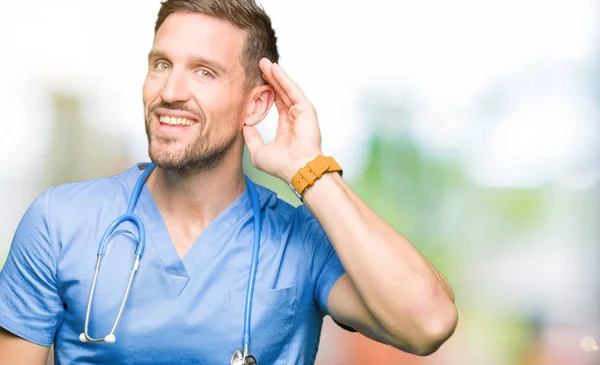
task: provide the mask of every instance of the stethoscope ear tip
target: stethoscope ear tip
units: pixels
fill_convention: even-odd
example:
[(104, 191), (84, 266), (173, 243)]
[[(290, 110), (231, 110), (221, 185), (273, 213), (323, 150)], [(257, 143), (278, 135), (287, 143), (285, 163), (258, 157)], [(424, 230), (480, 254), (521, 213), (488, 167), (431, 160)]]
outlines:
[(114, 334), (111, 334), (107, 335), (104, 339), (106, 343), (115, 343), (116, 339), (115, 335)]
[(86, 333), (81, 333), (79, 336), (80, 343), (81, 342), (88, 342), (87, 338), (85, 334)]

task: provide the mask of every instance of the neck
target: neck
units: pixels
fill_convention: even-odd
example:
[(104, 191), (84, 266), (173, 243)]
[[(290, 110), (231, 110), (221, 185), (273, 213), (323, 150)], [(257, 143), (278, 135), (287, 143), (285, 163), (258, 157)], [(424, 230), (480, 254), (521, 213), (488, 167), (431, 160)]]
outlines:
[(178, 172), (157, 167), (149, 177), (147, 183), (149, 189), (162, 215), (167, 216), (183, 224), (190, 224), (201, 230), (205, 227), (243, 193), (246, 186), (241, 160), (241, 153), (228, 153), (217, 166), (191, 174), (182, 174)]

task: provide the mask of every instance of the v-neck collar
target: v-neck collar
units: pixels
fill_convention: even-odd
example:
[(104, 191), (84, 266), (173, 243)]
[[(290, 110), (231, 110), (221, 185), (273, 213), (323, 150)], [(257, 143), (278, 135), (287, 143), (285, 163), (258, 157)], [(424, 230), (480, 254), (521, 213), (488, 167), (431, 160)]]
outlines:
[[(134, 211), (144, 222), (147, 233), (146, 237), (153, 245), (159, 258), (173, 285), (179, 294), (181, 293), (197, 269), (200, 263), (205, 260), (208, 254), (214, 246), (228, 236), (228, 232), (241, 222), (246, 221), (252, 213), (252, 205), (247, 186), (240, 196), (216, 217), (203, 231), (183, 258), (182, 260), (178, 254), (156, 203), (148, 187), (144, 185), (137, 206)], [(127, 181), (128, 191), (132, 190), (143, 169), (147, 167), (149, 163), (140, 163), (135, 166)]]

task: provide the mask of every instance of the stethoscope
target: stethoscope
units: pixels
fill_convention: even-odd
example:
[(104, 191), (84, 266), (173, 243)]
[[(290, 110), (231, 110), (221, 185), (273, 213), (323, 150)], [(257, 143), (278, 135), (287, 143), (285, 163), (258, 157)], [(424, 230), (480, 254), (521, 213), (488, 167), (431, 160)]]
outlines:
[[(150, 163), (145, 169), (137, 181), (129, 201), (126, 213), (113, 221), (104, 234), (99, 245), (94, 275), (88, 301), (84, 328), (84, 332), (79, 335), (80, 342), (103, 343), (114, 343), (116, 338), (114, 333), (122, 315), (131, 287), (132, 283), (145, 247), (145, 226), (139, 217), (133, 213), (138, 201), (143, 187), (148, 177), (156, 167), (154, 163)], [(138, 236), (135, 253), (135, 258), (124, 297), (115, 321), (110, 333), (102, 338), (92, 338), (88, 333), (90, 313), (101, 261), (105, 254), (106, 248), (116, 234), (125, 233), (137, 239), (131, 231), (125, 230), (115, 231), (123, 222), (130, 222), (134, 224), (138, 232)], [(257, 361), (255, 357), (249, 354), (251, 314), (259, 251), (261, 227), (261, 216), (258, 196), (255, 185), (246, 175), (245, 179), (253, 206), (254, 220), (254, 238), (250, 271), (245, 303), (244, 324), (242, 343), (243, 350), (238, 350), (233, 353), (230, 363), (232, 365), (256, 365)]]

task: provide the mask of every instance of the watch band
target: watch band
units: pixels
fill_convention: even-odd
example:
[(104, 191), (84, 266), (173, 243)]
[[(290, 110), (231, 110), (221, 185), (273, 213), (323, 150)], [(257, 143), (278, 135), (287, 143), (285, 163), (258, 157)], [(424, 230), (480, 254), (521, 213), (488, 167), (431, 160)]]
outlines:
[(339, 172), (342, 176), (343, 170), (333, 157), (327, 156), (319, 155), (304, 166), (293, 176), (290, 185), (297, 196), (301, 199), (307, 188), (311, 186), (326, 173)]

